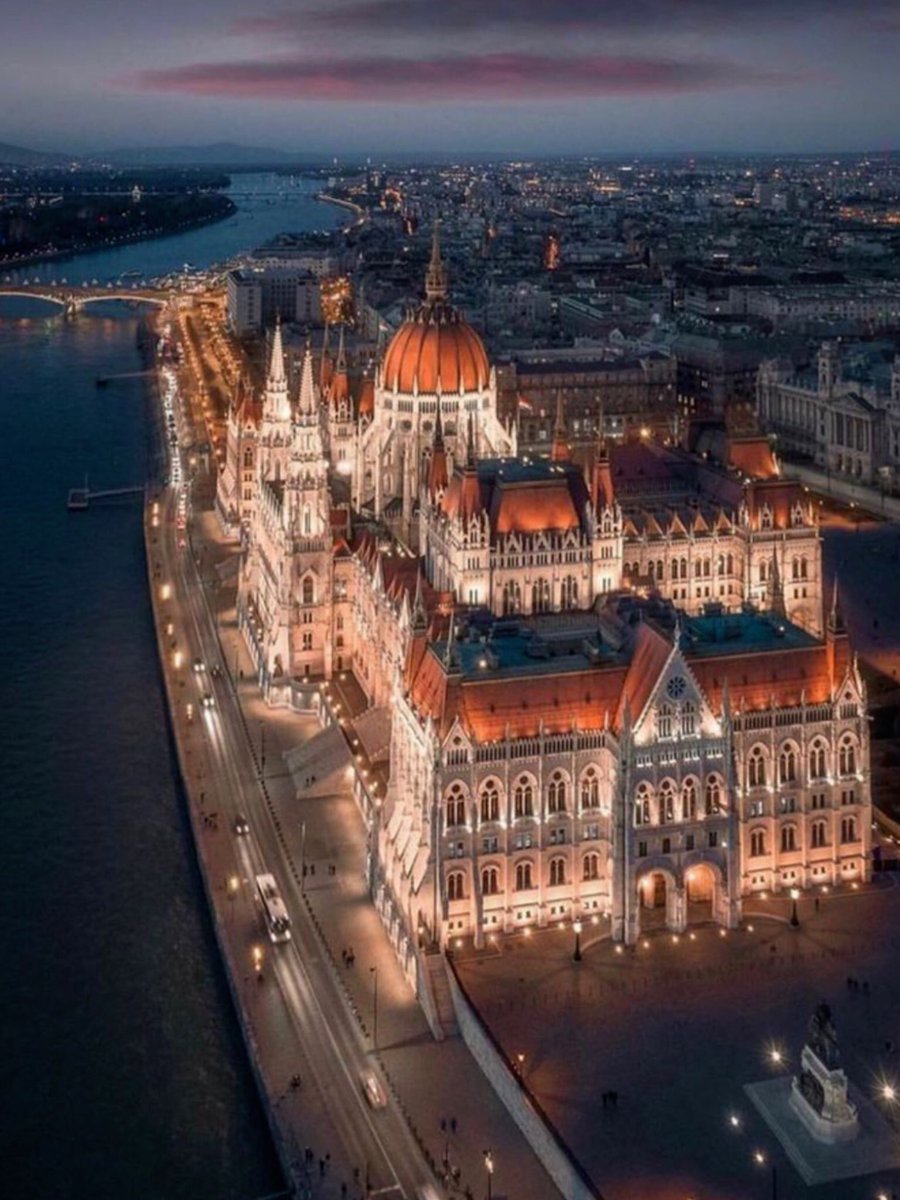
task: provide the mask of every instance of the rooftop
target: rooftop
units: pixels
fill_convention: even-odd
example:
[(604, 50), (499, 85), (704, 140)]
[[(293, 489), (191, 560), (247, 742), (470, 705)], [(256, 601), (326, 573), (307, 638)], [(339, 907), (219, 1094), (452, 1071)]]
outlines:
[(734, 655), (742, 650), (755, 651), (794, 649), (818, 645), (814, 637), (789, 621), (771, 612), (746, 611), (738, 613), (725, 613), (685, 619), (682, 624), (681, 648), (688, 657), (707, 657), (715, 655)]

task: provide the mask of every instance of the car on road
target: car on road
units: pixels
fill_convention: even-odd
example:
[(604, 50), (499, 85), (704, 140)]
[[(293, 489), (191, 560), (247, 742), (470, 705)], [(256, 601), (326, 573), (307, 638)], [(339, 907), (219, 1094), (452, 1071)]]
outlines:
[(239, 813), (235, 818), (234, 823), (234, 833), (239, 836), (244, 836), (248, 835), (250, 830), (249, 823), (246, 817)]
[(416, 1200), (441, 1200), (440, 1194), (432, 1183), (426, 1183), (416, 1187)]
[(209, 693), (204, 693), (201, 700), (202, 706), (206, 709), (211, 709), (214, 705), (214, 701), (212, 695)]
[(204, 664), (202, 658), (195, 658), (193, 662), (193, 671), (198, 674), (202, 673), (204, 669)]
[(367, 1070), (362, 1073), (360, 1077), (364, 1095), (369, 1105), (375, 1109), (387, 1107), (387, 1099), (383, 1088), (376, 1074), (372, 1071)]

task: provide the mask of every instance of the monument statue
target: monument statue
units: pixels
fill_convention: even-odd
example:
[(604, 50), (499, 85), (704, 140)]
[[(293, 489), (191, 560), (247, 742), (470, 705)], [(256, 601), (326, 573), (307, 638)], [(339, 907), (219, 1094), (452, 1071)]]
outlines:
[(857, 1109), (849, 1100), (847, 1078), (840, 1065), (837, 1037), (829, 1005), (823, 1001), (817, 1006), (809, 1024), (806, 1042), (802, 1050), (800, 1074), (792, 1080), (790, 1104), (812, 1136), (821, 1141), (832, 1143), (849, 1141), (856, 1137), (858, 1130)]

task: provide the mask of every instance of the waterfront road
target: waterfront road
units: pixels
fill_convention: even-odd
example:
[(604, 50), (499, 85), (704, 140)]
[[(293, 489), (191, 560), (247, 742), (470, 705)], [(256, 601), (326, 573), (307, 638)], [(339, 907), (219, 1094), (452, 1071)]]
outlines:
[[(299, 884), (287, 864), (276, 819), (260, 781), (237, 696), (220, 651), (215, 622), (187, 539), (176, 530), (173, 492), (160, 494), (158, 534), (151, 548), (157, 616), (169, 641), (164, 657), (176, 733), (203, 864), (216, 911), (219, 936), (231, 965), (232, 976), (287, 1159), (295, 1164), (295, 1178), (318, 1195), (345, 1195), (337, 1188), (346, 1183), (350, 1196), (365, 1194), (414, 1198), (433, 1175), (383, 1079), (384, 1108), (369, 1107), (361, 1081), (370, 1071), (380, 1078), (380, 1067), (367, 1048), (312, 921)], [(254, 893), (254, 876), (266, 870), (274, 873), (293, 922), (293, 940), (274, 946), (266, 939)], [(236, 813), (247, 816), (251, 832), (244, 837), (231, 835)], [(300, 1097), (290, 1094), (293, 1074), (301, 1076)], [(254, 951), (262, 951), (261, 980), (254, 967)], [(205, 692), (213, 697), (213, 707), (204, 709), (199, 702)], [(204, 670), (195, 674), (190, 664), (201, 658)], [(222, 667), (221, 678), (208, 674), (214, 664)], [(311, 1163), (304, 1143), (315, 1142)]]

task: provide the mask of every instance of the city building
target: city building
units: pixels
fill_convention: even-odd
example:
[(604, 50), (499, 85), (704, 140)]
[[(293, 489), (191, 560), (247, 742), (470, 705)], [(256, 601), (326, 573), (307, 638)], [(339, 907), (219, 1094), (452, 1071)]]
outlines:
[[(265, 395), (257, 413), (235, 404), (218, 506), (224, 522), (244, 537), (237, 611), (268, 702), (321, 711), (324, 685), (342, 675), (358, 689), (362, 707), (345, 729), (352, 738), (378, 726), (382, 775), (356, 790), (371, 830), (369, 872), (373, 895), (408, 975), (420, 991), (428, 987), (427, 949), (582, 918), (608, 919), (613, 940), (632, 945), (648, 922), (661, 920), (675, 933), (699, 917), (733, 928), (748, 894), (868, 878), (871, 817), (866, 696), (842, 620), (836, 590), (825, 600), (817, 515), (803, 489), (782, 479), (766, 438), (731, 439), (719, 458), (641, 439), (612, 442), (601, 435), (583, 466), (573, 460), (560, 402), (549, 457), (516, 453), (516, 431), (496, 417), (496, 377), (479, 337), (450, 306), (436, 237), (423, 302), (396, 331), (372, 377), (351, 384), (340, 344), (335, 365), (324, 355), (318, 379), (307, 347), (295, 397), (287, 380), (279, 327), (273, 339)], [(243, 462), (252, 441), (255, 475), (245, 508)]]
[(822, 343), (815, 363), (800, 371), (779, 359), (768, 360), (760, 367), (757, 389), (757, 405), (760, 424), (777, 436), (782, 453), (813, 462), (831, 473), (862, 483), (892, 486), (900, 463), (900, 355), (888, 361), (878, 348), (856, 356), (835, 342)]
[(322, 314), (320, 281), (305, 265), (269, 263), (261, 266), (236, 268), (228, 273), (226, 284), (226, 304), (229, 327), (240, 338), (257, 332), (273, 323), (277, 314), (282, 320), (309, 325), (321, 323)]

